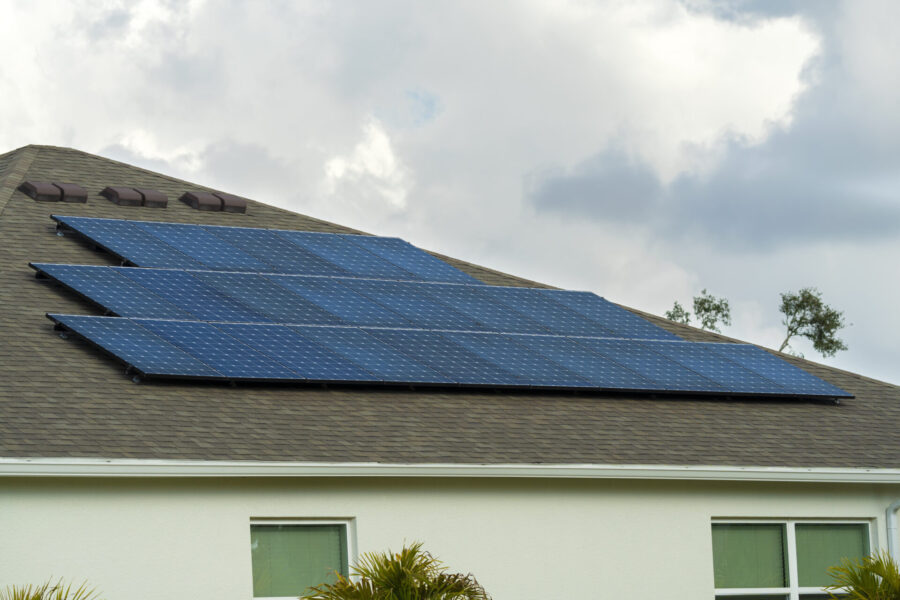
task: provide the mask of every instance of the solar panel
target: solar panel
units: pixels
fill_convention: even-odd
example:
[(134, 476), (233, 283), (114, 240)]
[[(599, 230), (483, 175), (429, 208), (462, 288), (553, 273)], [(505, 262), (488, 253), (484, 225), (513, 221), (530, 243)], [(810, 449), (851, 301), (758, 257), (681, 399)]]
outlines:
[(393, 264), (357, 245), (347, 241), (341, 236), (323, 233), (279, 230), (278, 235), (338, 266), (354, 276), (402, 280), (414, 280), (418, 278), (413, 274)]
[(417, 330), (408, 330), (366, 329), (366, 331), (383, 342), (415, 358), (455, 382), (466, 385), (528, 385), (527, 383), (490, 360), (468, 350), (436, 332)]
[(196, 278), (187, 271), (117, 267), (112, 269), (143, 286), (181, 309), (189, 312), (201, 321), (271, 322), (270, 319), (239, 302), (230, 298)]
[(649, 339), (680, 340), (677, 336), (622, 308), (590, 292), (584, 292), (557, 290), (539, 290), (539, 293), (547, 295), (555, 301), (599, 324), (606, 329), (610, 330), (615, 337), (634, 339)]
[(287, 240), (272, 230), (217, 226), (203, 226), (204, 229), (247, 254), (271, 266), (271, 271), (280, 273), (337, 276), (349, 276), (349, 272), (311, 252)]
[(144, 375), (174, 376), (183, 377), (221, 377), (222, 374), (165, 340), (141, 327), (132, 321), (124, 318), (47, 314), (51, 319), (73, 331), (130, 365)]
[(186, 319), (194, 319), (193, 315), (180, 309), (132, 280), (122, 276), (112, 269), (104, 266), (86, 266), (32, 263), (32, 267), (97, 303), (106, 310), (120, 316), (139, 316), (159, 318)]
[(132, 222), (120, 220), (63, 216), (53, 215), (54, 219), (94, 242), (120, 258), (142, 267), (161, 267), (199, 269), (203, 268), (202, 264), (143, 230), (135, 226)]
[(726, 358), (707, 346), (683, 341), (669, 342), (642, 341), (643, 345), (718, 383), (724, 388), (735, 393), (747, 393), (782, 394), (787, 393), (786, 388)]
[(309, 327), (293, 326), (292, 330), (324, 346), (357, 364), (386, 382), (409, 383), (453, 383), (453, 381), (430, 368), (411, 358), (405, 353), (359, 329), (353, 328)]
[(373, 253), (411, 273), (419, 279), (438, 282), (453, 282), (467, 284), (482, 284), (482, 282), (405, 241), (398, 238), (394, 238), (358, 235), (343, 235), (344, 239)]
[(271, 357), (308, 380), (324, 382), (355, 381), (359, 382), (372, 381), (379, 381), (379, 379), (356, 364), (287, 327), (278, 325), (236, 324), (216, 324), (216, 327), (258, 351)]
[(303, 379), (299, 374), (290, 370), (270, 357), (257, 351), (209, 323), (190, 321), (172, 321), (141, 319), (134, 322), (176, 346), (196, 357), (202, 357), (203, 362), (213, 367), (227, 378), (245, 378), (271, 380), (292, 380)]
[(577, 343), (571, 339), (559, 336), (539, 335), (514, 335), (516, 342), (545, 357), (561, 365), (591, 382), (595, 386), (602, 389), (637, 390), (663, 390), (661, 385)]
[(673, 391), (716, 392), (729, 392), (727, 388), (650, 349), (645, 345), (635, 340), (579, 338), (576, 342), (614, 362), (618, 363), (654, 382), (654, 389)]
[(482, 290), (482, 286), (456, 285), (423, 283), (418, 285), (418, 293), (425, 294), (435, 301), (448, 306), (479, 323), (484, 330), (497, 332), (547, 334), (549, 330), (527, 316), (512, 309), (508, 306), (492, 301)]
[(412, 327), (411, 323), (398, 314), (340, 284), (338, 280), (324, 277), (302, 277), (286, 275), (266, 275), (267, 278), (282, 286), (335, 315), (348, 324), (383, 327)]
[(495, 364), (516, 376), (520, 380), (532, 386), (574, 388), (596, 387), (595, 385), (559, 364), (529, 350), (526, 346), (516, 343), (513, 337), (495, 333), (449, 332), (442, 332), (443, 336), (479, 356)]
[(605, 337), (616, 337), (612, 331), (576, 312), (566, 307), (561, 305), (542, 293), (541, 289), (485, 286), (479, 289), (492, 300), (508, 307), (513, 310), (526, 315), (546, 328), (549, 332), (563, 335)]
[(705, 343), (697, 343), (703, 346), (789, 389), (790, 393), (840, 397), (850, 397), (848, 393), (833, 385), (800, 369), (760, 348), (747, 344)]
[(481, 330), (485, 329), (478, 322), (427, 296), (420, 293), (421, 287), (415, 283), (407, 282), (348, 279), (340, 279), (341, 284), (402, 316), (418, 328), (432, 329)]
[(191, 274), (225, 295), (235, 299), (256, 312), (265, 316), (278, 323), (315, 324), (342, 324), (341, 320), (336, 316), (307, 301), (291, 291), (260, 275), (243, 273), (200, 271)]
[(208, 268), (216, 270), (221, 269), (237, 271), (263, 272), (273, 270), (270, 266), (241, 251), (197, 225), (191, 225), (155, 222), (134, 222), (134, 225), (201, 263)]

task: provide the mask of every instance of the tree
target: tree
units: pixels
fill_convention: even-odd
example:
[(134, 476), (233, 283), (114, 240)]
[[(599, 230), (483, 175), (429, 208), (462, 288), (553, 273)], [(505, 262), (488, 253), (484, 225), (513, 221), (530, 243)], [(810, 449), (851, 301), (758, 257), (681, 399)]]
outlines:
[(812, 341), (814, 349), (826, 357), (835, 355), (838, 351), (847, 350), (845, 343), (836, 336), (837, 331), (846, 326), (842, 312), (832, 308), (823, 302), (821, 293), (814, 286), (801, 289), (797, 294), (792, 292), (782, 293), (780, 311), (785, 315), (781, 323), (787, 327), (786, 336), (779, 349), (783, 351), (789, 347), (789, 342), (796, 337), (803, 337)]
[[(726, 326), (731, 326), (730, 306), (727, 299), (714, 297), (704, 287), (699, 296), (693, 297), (693, 306), (694, 314), (700, 322), (701, 329), (720, 332), (719, 323)], [(691, 319), (691, 313), (685, 311), (680, 303), (675, 301), (672, 309), (665, 313), (666, 318), (682, 324), (689, 324)]]
[(309, 595), (303, 596), (303, 600), (490, 600), (490, 597), (473, 576), (447, 573), (443, 564), (429, 553), (422, 550), (422, 543), (415, 543), (396, 553), (369, 553), (362, 556), (353, 570), (356, 581), (338, 575), (338, 581), (332, 584), (325, 584), (312, 588)]
[(848, 598), (855, 600), (897, 600), (900, 596), (900, 573), (896, 564), (887, 552), (880, 552), (857, 561), (844, 558), (840, 566), (831, 567), (828, 571), (834, 581), (833, 585), (827, 588), (831, 599)]
[(702, 330), (709, 330), (717, 332), (721, 332), (718, 326), (718, 322), (726, 326), (731, 326), (730, 305), (726, 298), (715, 298), (704, 288), (699, 296), (695, 296), (693, 300), (694, 313), (700, 322)]

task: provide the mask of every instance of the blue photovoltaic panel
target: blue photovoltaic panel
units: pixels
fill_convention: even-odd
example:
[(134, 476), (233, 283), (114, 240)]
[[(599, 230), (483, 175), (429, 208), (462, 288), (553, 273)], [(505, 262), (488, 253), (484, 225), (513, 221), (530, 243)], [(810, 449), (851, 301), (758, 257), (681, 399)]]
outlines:
[(278, 230), (278, 234), (291, 242), (316, 254), (350, 273), (354, 276), (401, 280), (415, 280), (417, 277), (357, 245), (346, 241), (341, 235), (324, 233)]
[(450, 332), (441, 332), (443, 336), (511, 373), (527, 384), (534, 386), (562, 387), (571, 388), (594, 387), (594, 384), (570, 371), (559, 364), (532, 352), (524, 346), (519, 344), (510, 336), (494, 333)]
[(554, 301), (546, 295), (542, 294), (541, 289), (485, 286), (479, 289), (491, 299), (503, 304), (516, 311), (524, 314), (536, 321), (553, 333), (565, 335), (599, 337), (615, 337), (612, 331)]
[(104, 266), (85, 266), (32, 263), (33, 267), (95, 302), (108, 311), (124, 317), (133, 316), (140, 316), (157, 318), (194, 319), (193, 315), (180, 309), (132, 280), (122, 276), (112, 269)]
[(524, 381), (489, 360), (474, 353), (451, 341), (437, 332), (417, 330), (380, 330), (366, 329), (370, 334), (441, 373), (451, 380), (461, 384), (528, 385)]
[(447, 282), (482, 285), (482, 282), (437, 258), (399, 238), (393, 238), (358, 235), (343, 235), (344, 239), (356, 244), (413, 274), (424, 281)]
[(356, 328), (316, 327), (306, 327), (294, 326), (293, 330), (341, 355), (364, 368), (386, 382), (411, 383), (452, 383), (451, 380), (412, 359), (404, 353)]
[(418, 328), (429, 329), (482, 330), (485, 329), (474, 320), (464, 315), (420, 292), (421, 286), (411, 282), (341, 279), (341, 283), (354, 291), (403, 316)]
[(333, 276), (348, 276), (350, 273), (315, 254), (285, 239), (272, 230), (217, 226), (203, 226), (206, 230), (247, 254), (272, 267), (267, 270), (280, 273)]
[(633, 339), (649, 339), (680, 340), (676, 336), (640, 317), (590, 292), (582, 292), (558, 290), (540, 290), (540, 293), (547, 295), (557, 302), (581, 314), (612, 332), (615, 337)]
[(325, 382), (348, 381), (364, 382), (369, 381), (380, 381), (377, 377), (341, 356), (301, 335), (287, 327), (278, 325), (224, 324), (215, 325), (238, 340), (271, 357), (308, 380)]
[(482, 286), (477, 286), (423, 283), (418, 285), (418, 290), (436, 301), (449, 306), (459, 313), (467, 316), (481, 324), (483, 329), (490, 331), (504, 333), (521, 333), (548, 334), (549, 330), (525, 315), (516, 311), (505, 305), (492, 301), (486, 294), (481, 291)]
[(131, 279), (182, 309), (194, 314), (196, 319), (204, 321), (258, 322), (272, 322), (269, 318), (232, 299), (227, 297), (185, 271), (157, 269), (144, 269), (119, 267), (113, 269), (127, 278)]
[(697, 343), (785, 387), (793, 394), (801, 394), (840, 397), (853, 397), (845, 391), (822, 380), (758, 347), (747, 344)]
[(278, 323), (311, 324), (342, 324), (341, 320), (336, 316), (307, 301), (291, 291), (260, 275), (245, 273), (203, 271), (191, 273), (196, 277), (219, 291)]
[(759, 393), (772, 394), (787, 393), (786, 388), (753, 372), (715, 352), (707, 346), (685, 341), (667, 342), (643, 341), (644, 345), (653, 350), (720, 384), (724, 388), (735, 393)]
[(340, 318), (346, 323), (354, 325), (384, 327), (412, 327), (411, 323), (398, 314), (355, 292), (340, 283), (335, 279), (320, 277), (305, 277), (285, 275), (266, 275), (266, 277)]
[(133, 321), (192, 355), (200, 358), (228, 378), (245, 378), (275, 380), (303, 379), (300, 375), (288, 369), (268, 356), (262, 354), (210, 324), (201, 322), (149, 320), (142, 319)]
[(50, 314), (48, 316), (147, 375), (187, 376), (202, 377), (220, 377), (223, 375), (172, 344), (125, 318), (83, 316)]
[(197, 225), (153, 222), (133, 222), (136, 226), (213, 270), (224, 270), (262, 272), (271, 271), (271, 267), (236, 248)]
[(640, 342), (633, 340), (581, 338), (574, 340), (579, 344), (642, 375), (656, 384), (655, 388), (672, 391), (727, 392), (727, 388), (683, 366), (652, 350)]
[(121, 220), (63, 216), (54, 216), (53, 218), (74, 230), (127, 261), (142, 267), (160, 267), (197, 269), (204, 268), (202, 264), (127, 221)]
[(527, 335), (513, 335), (515, 341), (527, 347), (533, 351), (567, 368), (592, 382), (596, 387), (604, 389), (642, 390), (662, 390), (661, 385), (646, 378), (631, 370), (592, 351), (570, 339), (559, 336)]

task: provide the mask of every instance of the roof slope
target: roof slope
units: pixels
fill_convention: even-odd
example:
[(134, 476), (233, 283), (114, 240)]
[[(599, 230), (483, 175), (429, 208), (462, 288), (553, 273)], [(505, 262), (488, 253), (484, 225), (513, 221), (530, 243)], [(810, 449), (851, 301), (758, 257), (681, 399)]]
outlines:
[[(790, 357), (791, 362), (857, 396), (839, 406), (798, 402), (749, 400), (736, 401), (594, 395), (291, 387), (189, 383), (131, 383), (117, 363), (81, 342), (58, 338), (45, 312), (96, 314), (90, 305), (60, 288), (35, 279), (28, 261), (111, 265), (110, 258), (70, 238), (55, 237), (51, 213), (90, 216), (344, 232), (352, 229), (251, 201), (246, 215), (198, 212), (177, 201), (182, 191), (207, 188), (71, 149), (31, 145), (0, 156), (0, 456), (425, 463), (713, 464), (717, 465), (900, 468), (900, 387)], [(72, 181), (89, 190), (88, 204), (38, 203), (14, 189), (25, 179)], [(106, 184), (155, 187), (170, 196), (166, 210), (116, 206), (97, 194)], [(535, 285), (539, 284), (449, 258), (450, 263), (491, 285)], [(720, 336), (638, 313), (686, 339), (717, 341)]]

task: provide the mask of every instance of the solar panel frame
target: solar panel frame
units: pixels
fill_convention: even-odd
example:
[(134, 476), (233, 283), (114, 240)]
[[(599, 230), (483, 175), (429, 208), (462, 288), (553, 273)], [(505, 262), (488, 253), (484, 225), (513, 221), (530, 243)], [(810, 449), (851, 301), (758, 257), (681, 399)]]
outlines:
[(105, 317), (48, 313), (47, 317), (66, 329), (75, 333), (93, 345), (110, 354), (144, 377), (209, 378), (222, 378), (223, 374), (189, 353), (140, 326), (130, 319), (119, 317)]
[(270, 266), (268, 270), (275, 273), (332, 276), (352, 276), (349, 272), (308, 250), (289, 241), (272, 230), (238, 227), (203, 225), (204, 229), (247, 254)]
[(138, 227), (131, 221), (108, 219), (51, 215), (55, 221), (120, 259), (124, 263), (129, 263), (142, 267), (201, 269), (204, 265)]
[(121, 275), (111, 268), (104, 266), (70, 265), (43, 263), (29, 263), (35, 270), (101, 307), (104, 311), (124, 317), (135, 316), (147, 316), (156, 318), (193, 319), (194, 315), (181, 309), (132, 280)]
[(271, 357), (261, 353), (240, 341), (208, 322), (143, 319), (130, 319), (137, 324), (190, 354), (203, 357), (203, 362), (213, 367), (227, 379), (274, 381), (291, 381), (304, 380), (300, 374), (289, 369)]
[(346, 234), (342, 234), (343, 238), (386, 260), (410, 273), (417, 278), (426, 281), (445, 282), (484, 285), (484, 283), (426, 252), (399, 238)]
[(681, 340), (677, 336), (650, 322), (618, 306), (591, 292), (584, 292), (564, 290), (540, 290), (540, 293), (546, 295), (556, 302), (572, 310), (597, 323), (611, 332), (614, 337), (629, 339), (642, 339)]
[(278, 235), (334, 264), (348, 272), (351, 276), (384, 279), (409, 280), (419, 279), (411, 273), (353, 243), (349, 242), (342, 236), (327, 233), (283, 230), (274, 230)]
[(193, 275), (196, 271), (190, 271), (163, 269), (145, 269), (125, 267), (111, 267), (116, 271), (140, 284), (178, 307), (191, 313), (200, 321), (247, 322), (272, 323), (271, 319), (240, 302), (221, 293)]
[(192, 258), (211, 270), (220, 270), (258, 272), (266, 272), (272, 270), (271, 266), (247, 254), (209, 232), (199, 225), (153, 222), (134, 222), (135, 226)]

